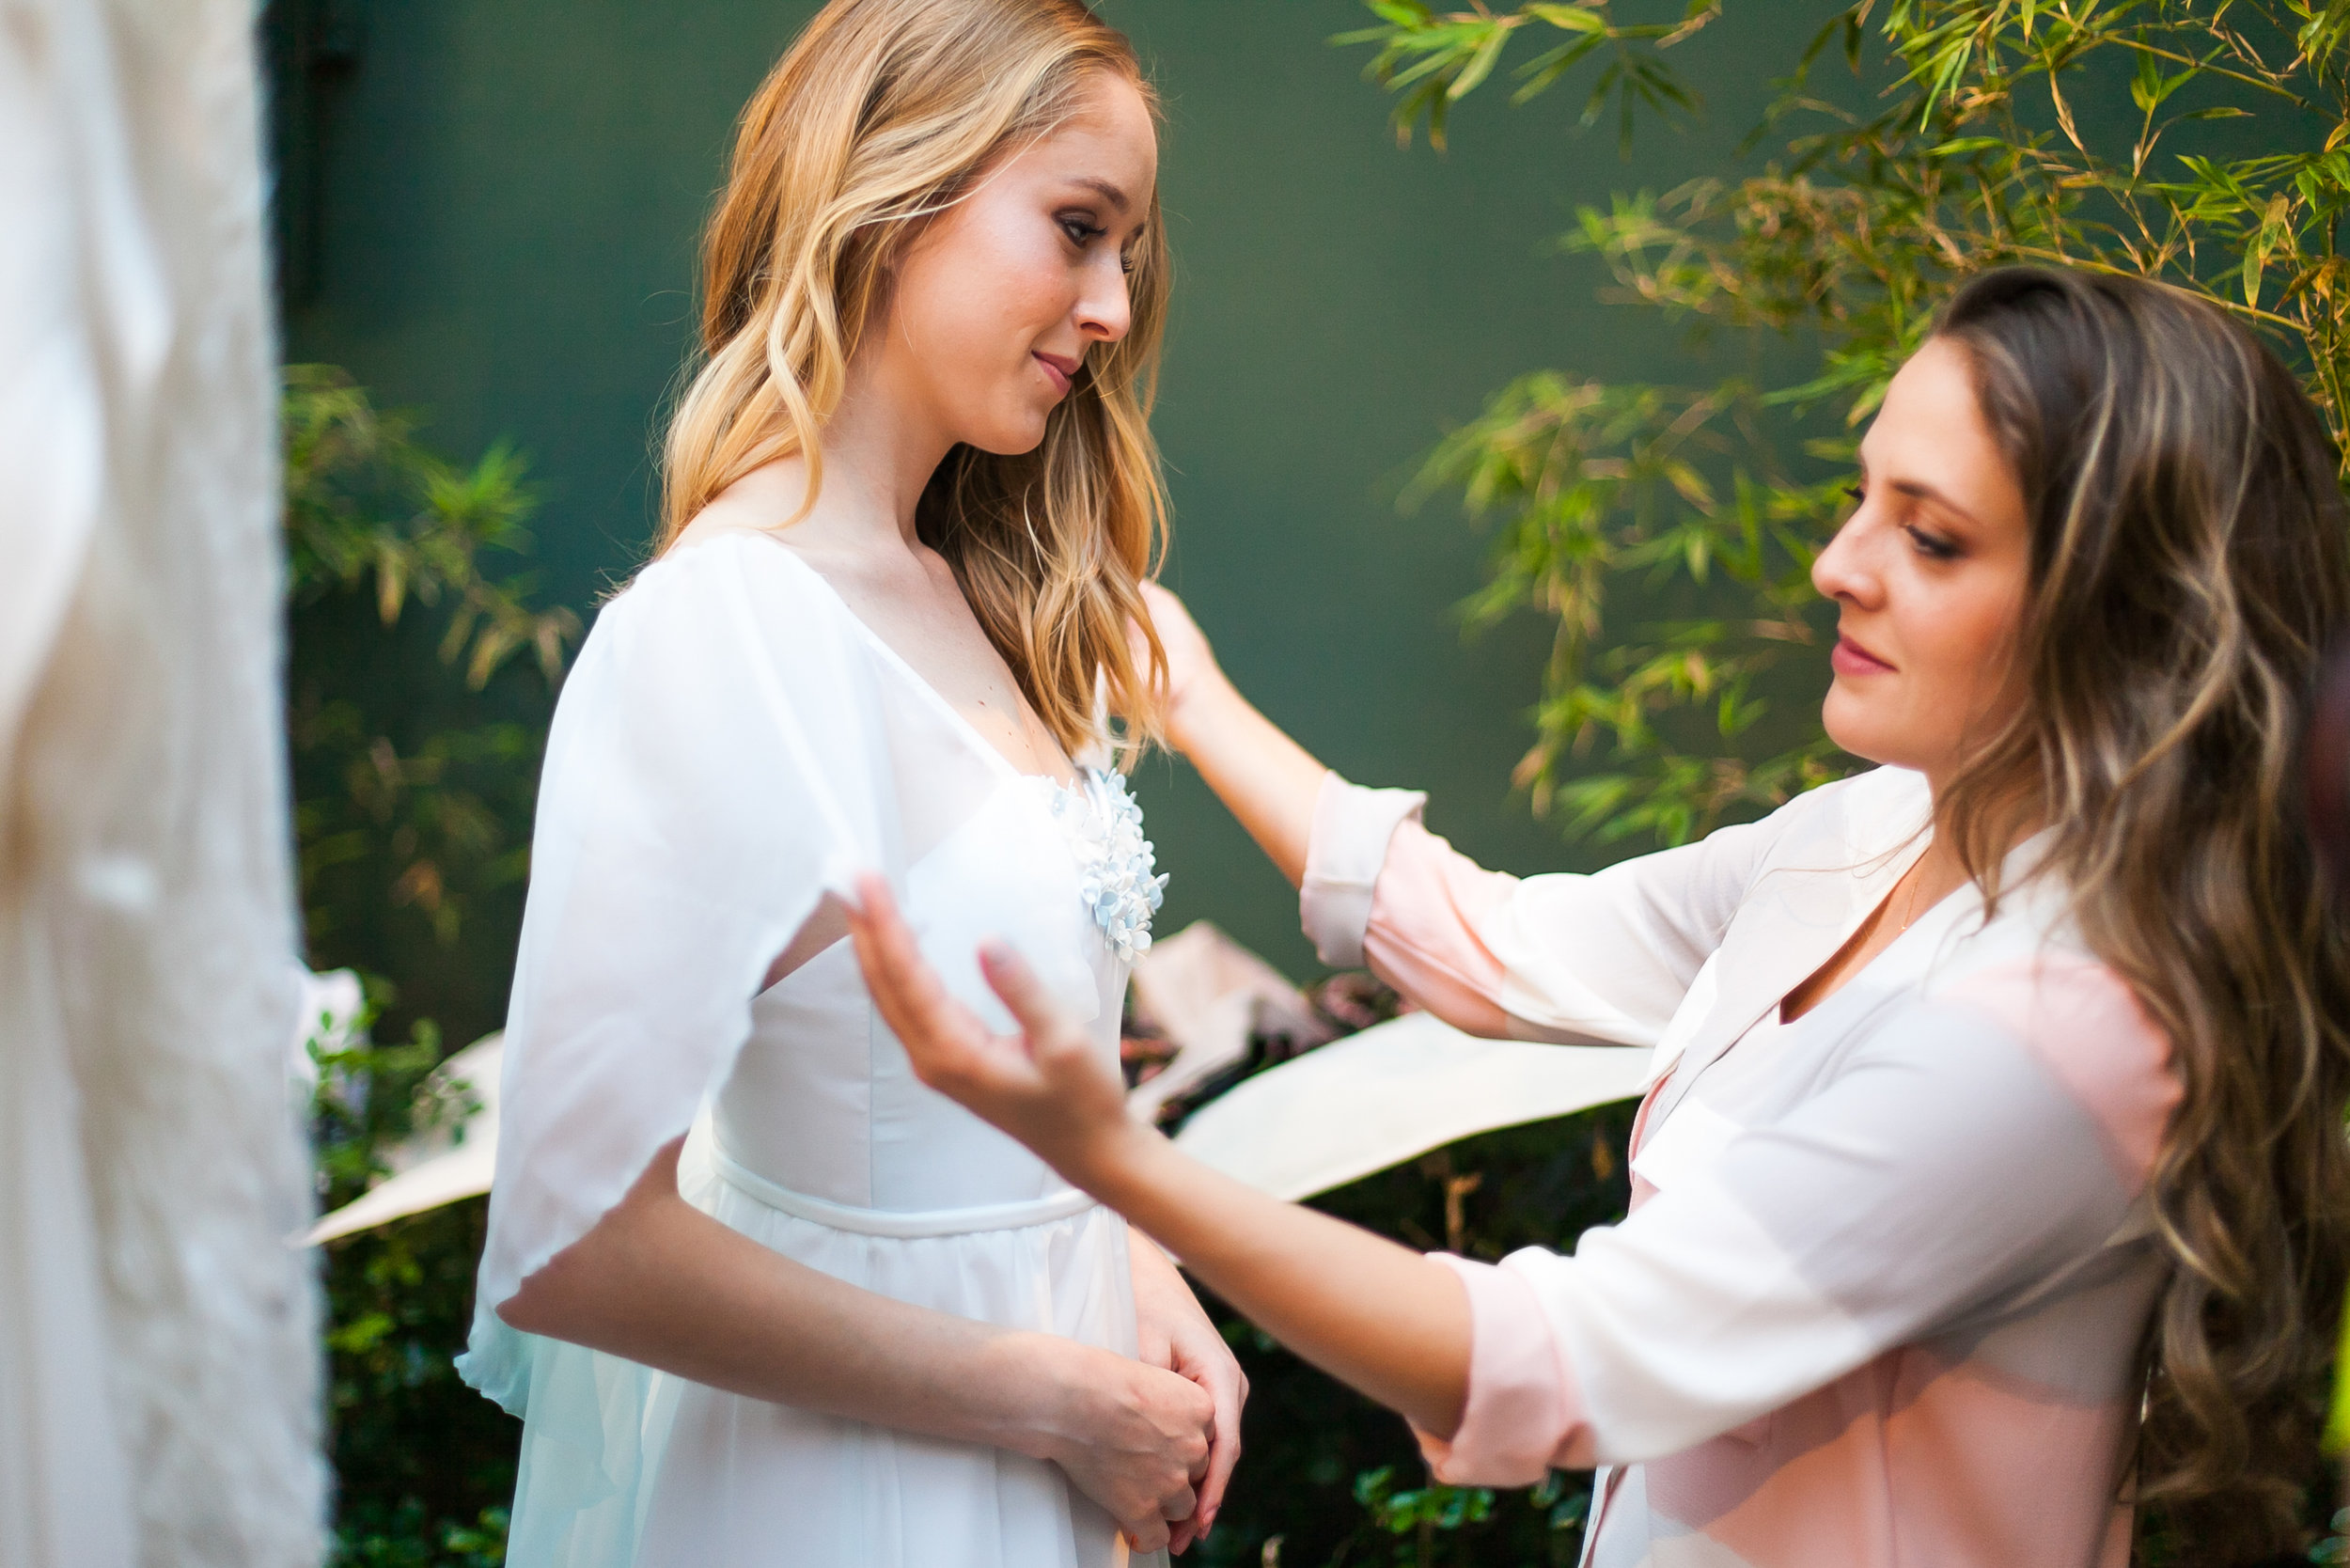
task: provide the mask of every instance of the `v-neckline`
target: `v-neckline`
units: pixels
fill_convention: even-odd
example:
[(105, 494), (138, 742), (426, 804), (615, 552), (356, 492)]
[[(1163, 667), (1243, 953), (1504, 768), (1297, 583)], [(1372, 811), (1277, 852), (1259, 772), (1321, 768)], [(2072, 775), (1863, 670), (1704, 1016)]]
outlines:
[(1884, 916), (1900, 886), (1932, 849), (1932, 827), (1923, 830), (1924, 842), (1911, 854), (1906, 864), (1879, 899), (1864, 906), (1861, 914), (1846, 930), (1841, 943), (1775, 1002), (1769, 1013), (1782, 1027), (1791, 1027), (1811, 1016), (1851, 987), (1915, 929), (1929, 921), (1942, 907), (1971, 885), (1964, 881), (1923, 908), (1914, 911), (1908, 923), (1899, 928), (1882, 947), (1792, 1018), (1785, 1014), (1786, 997), (1805, 987), (1848, 949), (1872, 919)]
[(1050, 773), (1030, 773), (1019, 768), (898, 651), (858, 616), (833, 583), (783, 541), (754, 528), (728, 528), (700, 543), (706, 544), (729, 535), (747, 535), (764, 540), (816, 582), (846, 622), (885, 663), (896, 669), (923, 700), (927, 701), (1007, 778), (1037, 782), (1072, 794), (1080, 793), (1085, 774), (1073, 760), (1066, 759), (1072, 774), (1067, 780)]

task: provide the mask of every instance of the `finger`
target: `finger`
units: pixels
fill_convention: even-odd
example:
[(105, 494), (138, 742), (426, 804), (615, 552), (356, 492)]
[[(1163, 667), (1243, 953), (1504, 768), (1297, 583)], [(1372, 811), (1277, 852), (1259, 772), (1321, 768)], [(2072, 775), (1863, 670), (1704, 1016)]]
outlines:
[(1169, 1543), (1169, 1529), (1167, 1521), (1161, 1517), (1121, 1524), (1121, 1529), (1132, 1552), (1143, 1554), (1165, 1549)]
[(922, 958), (912, 933), (900, 913), (885, 881), (870, 872), (857, 877), (856, 901), (845, 910), (867, 981), (878, 999), (885, 993), (893, 997), (923, 996), (940, 988)]
[(920, 951), (882, 879), (870, 875), (858, 879), (859, 907), (848, 912), (852, 936), (868, 990), (884, 1017), (920, 1066), (945, 1059), (960, 1061), (977, 1051), (985, 1035), (977, 1019), (953, 999)]
[(1060, 1044), (1073, 1032), (1062, 1010), (1026, 961), (1009, 943), (993, 937), (981, 943), (979, 954), (984, 977), (1027, 1035), (1032, 1053)]
[(1160, 1501), (1159, 1511), (1162, 1520), (1170, 1525), (1191, 1518), (1197, 1513), (1197, 1492), (1190, 1484), (1183, 1484), (1178, 1489), (1166, 1494)]
[(1228, 1376), (1218, 1376), (1208, 1386), (1215, 1400), (1213, 1437), (1204, 1479), (1199, 1485), (1199, 1524), (1202, 1531), (1213, 1526), (1241, 1452), (1241, 1415), (1246, 1400), (1246, 1381), (1234, 1366)]

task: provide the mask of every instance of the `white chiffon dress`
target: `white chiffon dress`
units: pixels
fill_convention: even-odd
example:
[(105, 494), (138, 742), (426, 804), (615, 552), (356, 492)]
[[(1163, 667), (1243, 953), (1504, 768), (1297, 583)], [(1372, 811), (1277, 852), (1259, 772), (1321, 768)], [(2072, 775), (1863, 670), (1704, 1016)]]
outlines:
[(689, 1131), (680, 1184), (688, 1200), (766, 1247), (862, 1288), (947, 1312), (1134, 1354), (1136, 1328), (1125, 1227), (1016, 1143), (921, 1085), (870, 1003), (845, 939), (762, 991), (763, 976), (821, 901), (868, 868), (888, 876), (927, 956), (954, 992), (1001, 1028), (1010, 1022), (978, 974), (976, 945), (992, 933), (1016, 946), (1114, 1060), (1123, 989), (1161, 886), (1121, 778), (1095, 764), (1070, 787), (1017, 773), (789, 548), (771, 537), (736, 532), (673, 551), (603, 608), (566, 684), (550, 735), (506, 1047), (497, 1170), (464, 1377), (525, 1422), (507, 1561), (514, 1568), (1096, 1568), (1127, 1560), (1114, 1524), (1048, 1464), (997, 1449), (936, 1440), (724, 1392), (587, 1348), (513, 1331), (491, 1309), (615, 1203), (662, 1144)]

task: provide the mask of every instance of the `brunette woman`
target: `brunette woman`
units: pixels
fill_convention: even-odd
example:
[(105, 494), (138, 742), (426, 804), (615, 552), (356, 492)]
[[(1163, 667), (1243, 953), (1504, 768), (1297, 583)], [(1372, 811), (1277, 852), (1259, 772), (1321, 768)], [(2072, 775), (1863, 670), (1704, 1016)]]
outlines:
[(2208, 304), (2143, 280), (2015, 268), (1969, 282), (1894, 380), (1862, 446), (1853, 510), (1812, 570), (1840, 616), (1825, 723), (1846, 751), (1879, 765), (1698, 843), (1583, 875), (1512, 878), (1478, 869), (1419, 825), (1419, 795), (1357, 788), (1329, 774), (1239, 698), (1172, 600), (1153, 603), (1173, 666), (1171, 734), (1293, 882), (1324, 960), (1370, 966), (1444, 1018), (1483, 1035), (1652, 1047), (1656, 1070), (1634, 1132), (1632, 1215), (1561, 1255), (1531, 1248), (1494, 1263), (1422, 1256), (1214, 1176), (1124, 1117), (1115, 1088), (1014, 953), (984, 958), (1026, 1038), (998, 1037), (930, 980), (876, 885), (857, 923), (870, 985), (923, 1073), (1174, 1248), (1195, 1273), (1305, 1356), (1407, 1416), (1446, 1480), (1523, 1485), (1553, 1466), (1602, 1466), (1585, 1560), (1603, 1568), (1935, 1564), (2061, 1568), (2127, 1562), (2135, 1502), (2166, 1501), (2193, 1533), (2183, 1561), (2227, 1563), (2291, 1545), (2311, 1392), (2342, 1286), (2350, 1187), (2342, 1118), (2350, 1094), (2350, 969), (2294, 809), (2295, 748), (2319, 651), (2345, 628), (2350, 575), (2335, 449), (2289, 372)]

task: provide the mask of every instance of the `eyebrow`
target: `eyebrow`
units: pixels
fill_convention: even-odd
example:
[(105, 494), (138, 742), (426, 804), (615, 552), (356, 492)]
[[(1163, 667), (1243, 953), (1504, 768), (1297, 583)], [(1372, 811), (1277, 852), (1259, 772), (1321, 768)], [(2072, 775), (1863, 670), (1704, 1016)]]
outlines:
[(1915, 481), (1888, 481), (1897, 493), (1933, 503), (1950, 511), (1967, 523), (1981, 525), (1971, 512), (1934, 487)]
[(1116, 184), (1100, 177), (1074, 177), (1073, 183), (1094, 191), (1113, 205), (1122, 216), (1130, 212), (1132, 204), (1127, 195)]
[[(1933, 486), (1913, 480), (1886, 480), (1896, 493), (1940, 506), (1967, 523), (1980, 526), (1980, 523), (1970, 511)], [(1864, 480), (1868, 478), (1869, 471), (1865, 457), (1856, 454), (1856, 463)]]

